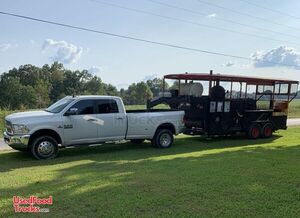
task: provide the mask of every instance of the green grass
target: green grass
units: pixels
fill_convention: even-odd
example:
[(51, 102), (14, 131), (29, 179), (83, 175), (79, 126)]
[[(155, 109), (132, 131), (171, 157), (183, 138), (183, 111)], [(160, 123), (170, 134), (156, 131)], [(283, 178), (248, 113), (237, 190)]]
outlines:
[(242, 137), (228, 138), (223, 138), (208, 140), (198, 137), (180, 136), (176, 138), (174, 146), (169, 149), (153, 149), (149, 143), (138, 145), (128, 143), (118, 144), (110, 144), (89, 148), (88, 147), (62, 150), (56, 159), (44, 161), (37, 161), (22, 152), (7, 151), (0, 153), (0, 217), (8, 217), (25, 215), (30, 216), (30, 214), (14, 214), (12, 204), (12, 196), (16, 195), (27, 197), (34, 195), (41, 197), (53, 196), (54, 205), (48, 206), (50, 213), (44, 216), (66, 217), (153, 217), (242, 217), (297, 217), (300, 213), (300, 127), (291, 128), (286, 131), (280, 131), (271, 139), (248, 140)]
[(290, 103), (289, 108), (289, 118), (300, 118), (300, 99), (295, 99)]

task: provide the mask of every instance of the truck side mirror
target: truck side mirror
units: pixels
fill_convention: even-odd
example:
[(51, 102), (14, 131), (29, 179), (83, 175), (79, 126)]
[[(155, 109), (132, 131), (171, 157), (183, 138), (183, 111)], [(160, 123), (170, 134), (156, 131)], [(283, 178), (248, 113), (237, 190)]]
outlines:
[(78, 108), (70, 108), (67, 112), (66, 110), (65, 116), (76, 115), (78, 111)]

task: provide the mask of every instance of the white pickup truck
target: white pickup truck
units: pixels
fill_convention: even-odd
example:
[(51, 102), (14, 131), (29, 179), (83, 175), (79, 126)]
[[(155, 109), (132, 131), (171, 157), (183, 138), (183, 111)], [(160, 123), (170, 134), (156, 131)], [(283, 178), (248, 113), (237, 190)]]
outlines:
[(11, 147), (17, 150), (29, 150), (36, 159), (47, 159), (54, 158), (58, 153), (59, 148), (73, 145), (92, 144), (102, 143), (110, 141), (130, 140), (135, 143), (142, 143), (145, 139), (151, 140), (153, 147), (165, 148), (170, 147), (173, 142), (173, 135), (181, 133), (184, 126), (183, 121), (184, 111), (160, 110), (153, 110), (149, 111), (138, 110), (126, 111), (121, 98), (110, 96), (67, 96), (52, 105), (43, 111), (34, 111), (15, 113), (5, 117), (6, 130), (4, 133), (4, 141)]

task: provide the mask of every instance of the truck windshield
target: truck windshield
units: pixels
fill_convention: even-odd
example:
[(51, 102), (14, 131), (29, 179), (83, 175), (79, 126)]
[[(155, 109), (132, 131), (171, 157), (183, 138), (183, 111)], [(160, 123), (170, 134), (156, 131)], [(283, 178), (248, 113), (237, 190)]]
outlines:
[(69, 97), (66, 97), (56, 102), (50, 106), (46, 109), (45, 110), (45, 111), (53, 113), (58, 113), (60, 112), (68, 105), (73, 101), (74, 101), (74, 99)]

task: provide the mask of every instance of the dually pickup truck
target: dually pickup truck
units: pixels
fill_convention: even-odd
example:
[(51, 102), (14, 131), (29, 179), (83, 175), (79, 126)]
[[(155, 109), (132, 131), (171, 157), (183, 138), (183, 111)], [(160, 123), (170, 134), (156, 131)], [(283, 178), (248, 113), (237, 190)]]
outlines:
[(153, 147), (166, 148), (171, 146), (173, 142), (173, 136), (182, 132), (184, 125), (183, 121), (184, 115), (184, 111), (160, 110), (136, 110), (126, 111), (122, 99), (118, 97), (108, 96), (67, 96), (52, 105), (43, 111), (34, 111), (15, 113), (5, 117), (6, 130), (4, 133), (4, 141), (11, 147), (17, 150), (21, 150), (30, 151), (35, 158), (40, 159), (49, 159), (57, 156), (59, 148), (76, 145), (91, 144), (97, 144), (107, 142), (125, 140), (130, 140), (135, 143), (141, 143), (145, 140), (151, 140)]

